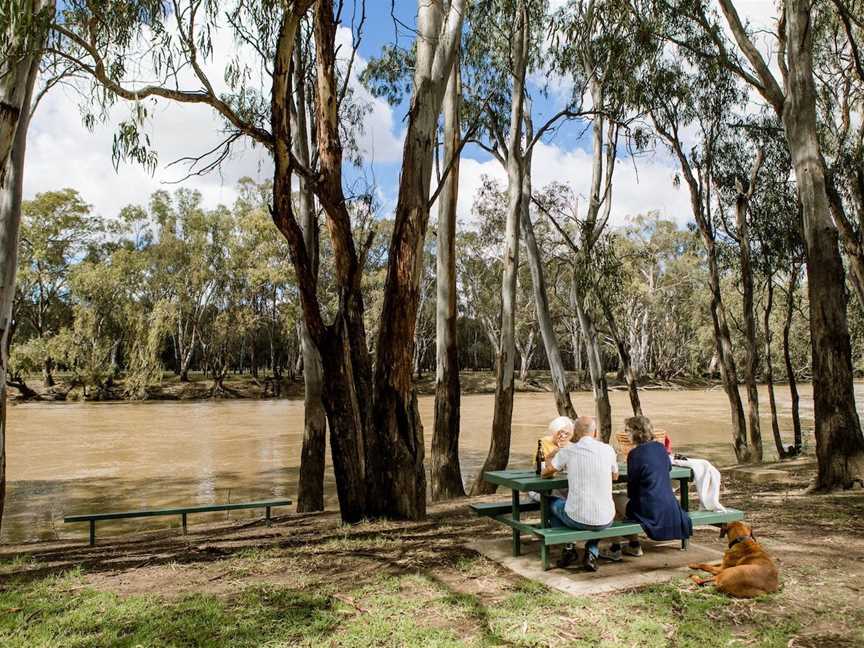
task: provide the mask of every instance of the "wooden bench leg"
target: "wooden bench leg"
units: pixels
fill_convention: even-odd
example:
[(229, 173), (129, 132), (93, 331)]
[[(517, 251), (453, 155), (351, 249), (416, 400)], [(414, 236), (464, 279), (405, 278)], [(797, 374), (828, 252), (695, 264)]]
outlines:
[(89, 545), (94, 547), (95, 543), (95, 532), (96, 520), (89, 520)]
[(187, 513), (182, 513), (182, 527), (183, 535), (187, 535)]
[[(520, 519), (520, 493), (515, 489), (511, 491), (511, 503), (512, 518), (517, 521)], [(514, 528), (512, 531), (512, 555), (517, 558), (521, 553), (521, 533), (519, 529)]]
[(271, 526), (271, 508), (272, 507), (269, 506), (265, 507), (266, 513), (266, 526), (269, 527)]

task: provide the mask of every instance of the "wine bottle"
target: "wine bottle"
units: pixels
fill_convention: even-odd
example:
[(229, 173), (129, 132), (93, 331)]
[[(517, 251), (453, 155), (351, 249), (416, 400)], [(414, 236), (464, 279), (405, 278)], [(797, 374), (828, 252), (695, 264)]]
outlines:
[(542, 447), (542, 440), (538, 440), (538, 445), (537, 452), (535, 457), (536, 469), (536, 474), (539, 476), (542, 472), (542, 466), (545, 459), (544, 453)]

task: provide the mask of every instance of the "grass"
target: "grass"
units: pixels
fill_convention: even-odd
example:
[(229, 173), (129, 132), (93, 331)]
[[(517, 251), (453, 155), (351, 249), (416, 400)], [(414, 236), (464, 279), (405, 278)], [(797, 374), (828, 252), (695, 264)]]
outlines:
[[(707, 590), (691, 590), (673, 582), (623, 594), (576, 599), (528, 581), (500, 585), (493, 593), (462, 591), (427, 572), (375, 577), (353, 590), (323, 581), (315, 587), (296, 588), (264, 582), (238, 586), (226, 594), (198, 592), (171, 599), (156, 594), (123, 596), (90, 588), (80, 569), (30, 582), (10, 581), (0, 595), (0, 643), (4, 648), (181, 647), (255, 646), (422, 647), (428, 648), (513, 646), (526, 647), (560, 646), (589, 647), (639, 646), (647, 648), (745, 645), (735, 632), (746, 627), (746, 645), (767, 648), (786, 646), (799, 628), (794, 621), (753, 614), (754, 604), (734, 601)], [(460, 561), (455, 574), (474, 573), (481, 561)], [(231, 562), (261, 560), (259, 551), (232, 557)]]
[(163, 646), (201, 647), (292, 646), (299, 640), (318, 641), (338, 626), (338, 603), (332, 597), (262, 584), (244, 589), (227, 598), (203, 594), (191, 594), (169, 603), (154, 595), (123, 597), (80, 586), (80, 573), (74, 572), (60, 577), (48, 578), (27, 586), (10, 589), (0, 594), (0, 644), (7, 648), (69, 648)]

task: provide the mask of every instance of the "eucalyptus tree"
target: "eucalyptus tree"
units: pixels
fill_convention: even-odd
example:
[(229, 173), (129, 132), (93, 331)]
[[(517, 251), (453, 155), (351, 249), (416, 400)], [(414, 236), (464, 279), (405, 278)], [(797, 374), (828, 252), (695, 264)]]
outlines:
[(642, 60), (646, 57), (637, 22), (633, 20), (627, 7), (618, 2), (602, 0), (572, 0), (563, 6), (555, 17), (552, 32), (554, 69), (561, 74), (584, 79), (591, 99), (591, 123), (592, 167), (587, 206), (583, 217), (579, 217), (578, 241), (568, 237), (574, 256), (574, 270), (571, 292), (573, 306), (577, 314), (586, 348), (598, 420), (602, 438), (607, 441), (611, 435), (611, 413), (597, 328), (586, 301), (588, 286), (585, 278), (592, 261), (592, 249), (607, 226), (612, 204), (612, 183), (619, 147), (625, 142), (638, 148), (644, 143), (641, 130), (637, 125), (641, 118), (634, 92), (637, 86), (635, 81), (641, 74)]
[[(748, 439), (747, 427), (738, 387), (738, 372), (728, 320), (727, 308), (722, 295), (718, 245), (718, 220), (713, 192), (715, 181), (715, 161), (727, 124), (727, 110), (743, 99), (734, 79), (720, 67), (708, 64), (686, 71), (687, 64), (681, 59), (659, 59), (653, 76), (646, 81), (646, 95), (655, 131), (676, 158), (690, 195), (692, 214), (700, 233), (707, 256), (711, 312), (716, 353), (726, 394), (730, 405), (735, 453), (740, 462), (750, 461), (758, 444), (752, 436)], [(689, 127), (696, 127), (696, 143), (688, 153), (682, 132)], [(758, 431), (751, 428), (751, 435)]]
[[(350, 71), (336, 69), (336, 37), (339, 18), (330, 2), (317, 2), (313, 14), (316, 101), (314, 111), (316, 155), (311, 168), (295, 153), (292, 123), (300, 115), (292, 100), (294, 55), (301, 24), (313, 0), (258, 3), (234, 2), (226, 13), (238, 43), (258, 57), (256, 67), (273, 80), (269, 100), (249, 82), (248, 67), (234, 59), (227, 68), (228, 92), (217, 93), (201, 62), (211, 54), (211, 38), (221, 11), (214, 3), (189, 0), (168, 11), (162, 3), (70, 3), (53, 28), (60, 41), (55, 50), (60, 57), (76, 64), (79, 72), (91, 75), (107, 103), (118, 97), (135, 102), (135, 120), (147, 115), (142, 101), (155, 97), (210, 106), (225, 120), (228, 134), (216, 157), (197, 170), (212, 168), (241, 136), (265, 146), (275, 160), (272, 215), (291, 251), (305, 326), (322, 359), (323, 401), (328, 421), (342, 518), (352, 522), (368, 515), (422, 517), (425, 513), (422, 429), (417, 413), (411, 373), (418, 286), (417, 258), (428, 220), (428, 193), (433, 135), (461, 31), (465, 0), (453, 0), (446, 12), (439, 2), (419, 4), (418, 62), (407, 130), (403, 170), (390, 251), (383, 307), (393, 314), (381, 323), (374, 385), (368, 352), (361, 281), (363, 252), (356, 246), (343, 188), (343, 110)], [(295, 175), (308, 180), (324, 213), (335, 258), (335, 285), (339, 303), (330, 323), (325, 320), (317, 290), (313, 253), (293, 207), (292, 182)], [(119, 154), (152, 163), (152, 156), (134, 120), (123, 127), (114, 144)], [(138, 86), (130, 82), (126, 64), (143, 51), (158, 74), (167, 73), (167, 83)]]
[(507, 35), (505, 48), (509, 53), (509, 65), (505, 70), (510, 91), (510, 111), (509, 130), (505, 139), (498, 140), (504, 154), (499, 154), (505, 165), (507, 176), (507, 211), (505, 216), (500, 329), (496, 354), (496, 388), (489, 451), (471, 491), (472, 495), (494, 492), (496, 487), (483, 479), (485, 471), (505, 469), (509, 460), (515, 372), (515, 308), (519, 259), (519, 228), (521, 216), (524, 167), (522, 144), (526, 77), (528, 68), (530, 28), (528, 5), (522, 0), (515, 3), (507, 3), (500, 14), (501, 26)]
[(758, 190), (751, 199), (749, 208), (751, 240), (754, 244), (754, 273), (763, 279), (765, 286), (765, 296), (763, 313), (764, 379), (768, 393), (773, 437), (779, 459), (786, 456), (788, 450), (782, 442), (776, 404), (772, 344), (776, 334), (772, 325), (772, 310), (775, 303), (775, 281), (787, 272), (793, 283), (784, 314), (783, 339), (784, 358), (791, 397), (794, 441), (793, 452), (801, 451), (801, 428), (796, 380), (789, 345), (791, 319), (794, 314), (795, 293), (803, 257), (803, 242), (801, 238), (797, 189), (792, 172), (792, 162), (782, 134), (782, 128), (776, 118), (763, 118), (747, 125), (747, 138), (764, 153), (764, 168)]
[[(92, 77), (95, 116), (119, 99), (133, 102), (132, 118), (123, 123), (115, 139), (114, 154), (152, 165), (155, 161), (139, 128), (147, 115), (147, 106), (153, 98), (210, 106), (226, 123), (226, 137), (210, 156), (192, 157), (192, 172), (202, 172), (217, 166), (239, 139), (246, 137), (275, 155), (278, 143), (289, 160), (297, 161), (291, 150), (291, 133), (272, 133), (273, 103), (287, 118), (291, 84), (290, 62), (302, 17), (313, 1), (257, 3), (235, 2), (224, 13), (238, 42), (237, 55), (230, 55), (225, 74), (227, 91), (217, 91), (204, 66), (213, 53), (212, 37), (223, 11), (214, 3), (191, 0), (168, 7), (159, 2), (113, 3), (96, 4), (80, 2), (68, 2), (53, 25), (55, 39), (53, 51), (60, 60), (71, 62), (79, 73)], [(360, 440), (351, 436), (353, 431), (330, 426), (335, 437), (346, 437), (346, 448), (337, 459), (337, 480), (345, 519), (356, 519), (364, 513)], [(162, 82), (136, 85), (129, 71), (130, 63), (142, 60)], [(271, 78), (276, 91), (268, 99), (253, 80)], [(252, 65), (243, 64), (240, 54), (252, 51), (258, 57)], [(331, 42), (322, 45), (326, 51), (336, 46)], [(342, 472), (343, 462), (352, 463), (352, 467)], [(341, 161), (341, 147), (334, 152)], [(305, 265), (308, 256), (297, 260)], [(308, 271), (302, 278), (313, 279)]]
[(448, 4), (419, 0), (418, 5), (416, 60), (413, 88), (408, 115), (398, 195), (388, 259), (389, 263), (382, 310), (386, 314), (379, 330), (375, 370), (374, 427), (367, 436), (366, 455), (371, 511), (376, 514), (417, 519), (426, 516), (426, 484), (423, 431), (413, 380), (413, 348), (423, 251), (430, 210), (429, 198), (438, 121), (451, 71), (456, 62), (468, 0), (451, 0)]
[(54, 0), (12, 0), (4, 3), (0, 11), (0, 46), (4, 54), (0, 62), (0, 274), (0, 371), (0, 523), (2, 518), (6, 487), (6, 374), (9, 362), (9, 348), (12, 329), (12, 311), (15, 294), (18, 236), (20, 223), (26, 139), (31, 115), (31, 101), (47, 32), (45, 27), (54, 10)]
[[(845, 8), (847, 18), (851, 20), (850, 2), (820, 3), (809, 0), (787, 0), (780, 6), (776, 37), (778, 77), (754, 40), (731, 0), (718, 0), (725, 24), (733, 37), (730, 43), (716, 17), (701, 1), (681, 0), (661, 3), (672, 8), (673, 13), (664, 13), (672, 32), (670, 36), (701, 57), (709, 58), (736, 75), (761, 95), (782, 122), (786, 141), (792, 158), (802, 207), (803, 237), (806, 245), (813, 368), (815, 431), (817, 442), (818, 473), (814, 487), (821, 490), (845, 487), (864, 477), (864, 437), (855, 405), (844, 267), (838, 246), (838, 224), (847, 218), (846, 205), (838, 198), (820, 139), (817, 100), (820, 91), (815, 72), (819, 18), (835, 7)], [(858, 32), (850, 26), (850, 43), (857, 43)]]
[[(742, 306), (743, 335), (745, 352), (744, 365), (744, 381), (746, 386), (748, 405), (748, 424), (750, 432), (751, 460), (761, 462), (763, 457), (757, 376), (760, 360), (757, 332), (753, 259), (755, 241), (751, 232), (751, 204), (764, 176), (765, 148), (758, 142), (753, 142), (741, 134), (741, 127), (725, 131), (725, 141), (721, 142), (715, 155), (713, 180), (717, 186), (718, 205), (726, 232), (738, 247), (738, 263), (743, 301)], [(734, 204), (734, 227), (729, 225), (726, 215), (724, 202)]]
[(464, 496), (465, 490), (462, 478), (458, 444), (460, 431), (461, 390), (459, 374), (457, 319), (456, 221), (459, 184), (459, 167), (461, 140), (461, 65), (458, 54), (449, 77), (443, 104), (443, 137), (444, 143), (443, 166), (450, 169), (441, 191), (437, 223), (436, 258), (436, 372), (435, 413), (430, 476), (432, 500), (438, 500)]
[[(441, 133), (436, 132), (434, 153), (437, 187), (430, 202), (438, 204), (435, 263), (435, 320), (436, 366), (435, 409), (430, 478), (432, 499), (439, 500), (465, 495), (458, 453), (461, 394), (458, 357), (457, 316), (456, 222), (459, 186), (460, 156), (469, 132), (463, 135), (464, 105), (461, 71), (461, 46), (457, 46), (442, 102), (443, 122)], [(380, 57), (371, 60), (362, 74), (362, 80), (374, 95), (384, 98), (394, 107), (400, 105), (411, 91), (412, 71), (418, 68), (418, 56), (429, 58), (417, 47), (419, 40), (411, 50), (404, 50), (395, 45), (385, 46)], [(422, 289), (417, 323), (422, 315)], [(420, 348), (415, 346), (415, 366)]]
[[(534, 147), (562, 121), (574, 119), (582, 115), (582, 87), (578, 82), (565, 94), (561, 106), (538, 128), (534, 123), (532, 94), (545, 93), (545, 88), (531, 87), (523, 81), (521, 98), (516, 93), (519, 75), (549, 72), (548, 53), (543, 42), (544, 31), (550, 18), (548, 2), (536, 0), (519, 4), (511, 1), (478, 4), (471, 21), (472, 27), (466, 40), (466, 77), (474, 90), (473, 109), (479, 126), (473, 141), (491, 154), (501, 164), (508, 176), (508, 201), (513, 201), (517, 191), (521, 196), (518, 219), (510, 219), (506, 231), (514, 241), (508, 249), (518, 252), (518, 239), (524, 243), (531, 278), (538, 323), (551, 374), (556, 407), (560, 414), (574, 417), (576, 413), (571, 401), (558, 340), (551, 315), (543, 259), (535, 236), (530, 207), (532, 191), (531, 171)], [(512, 387), (508, 389), (508, 358), (516, 352), (505, 338), (502, 342), (504, 364), (496, 400), (497, 426), (493, 421), (493, 437), (509, 433), (511, 415), (507, 414), (508, 406), (512, 411)], [(506, 280), (502, 300), (508, 303), (503, 312), (503, 322), (507, 322), (515, 288), (515, 271), (508, 271), (505, 263)], [(511, 155), (513, 134), (519, 132), (514, 149), (517, 155)], [(517, 170), (521, 179), (521, 188), (514, 184)], [(518, 22), (519, 11), (524, 11), (525, 21)], [(504, 250), (504, 260), (509, 259), (509, 252)], [(513, 269), (518, 265), (518, 258), (514, 258)], [(521, 27), (523, 33), (516, 32), (516, 27)]]

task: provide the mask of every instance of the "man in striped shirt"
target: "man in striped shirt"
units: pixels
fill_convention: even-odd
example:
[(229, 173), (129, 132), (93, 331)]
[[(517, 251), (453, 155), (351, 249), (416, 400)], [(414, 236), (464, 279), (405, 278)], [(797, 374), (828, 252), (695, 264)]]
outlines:
[[(568, 479), (568, 494), (566, 500), (559, 498), (552, 502), (553, 521), (570, 528), (593, 531), (604, 529), (611, 525), (615, 516), (615, 508), (612, 492), (613, 481), (618, 478), (618, 467), (616, 453), (610, 446), (597, 439), (597, 426), (594, 417), (580, 417), (574, 423), (573, 443), (552, 451), (551, 457), (547, 455), (543, 476), (551, 476), (560, 471), (566, 471)], [(597, 559), (600, 555), (599, 541), (591, 540), (586, 543), (583, 561), (585, 568), (591, 571), (597, 571)], [(558, 566), (568, 566), (575, 557), (575, 547), (567, 545)]]

